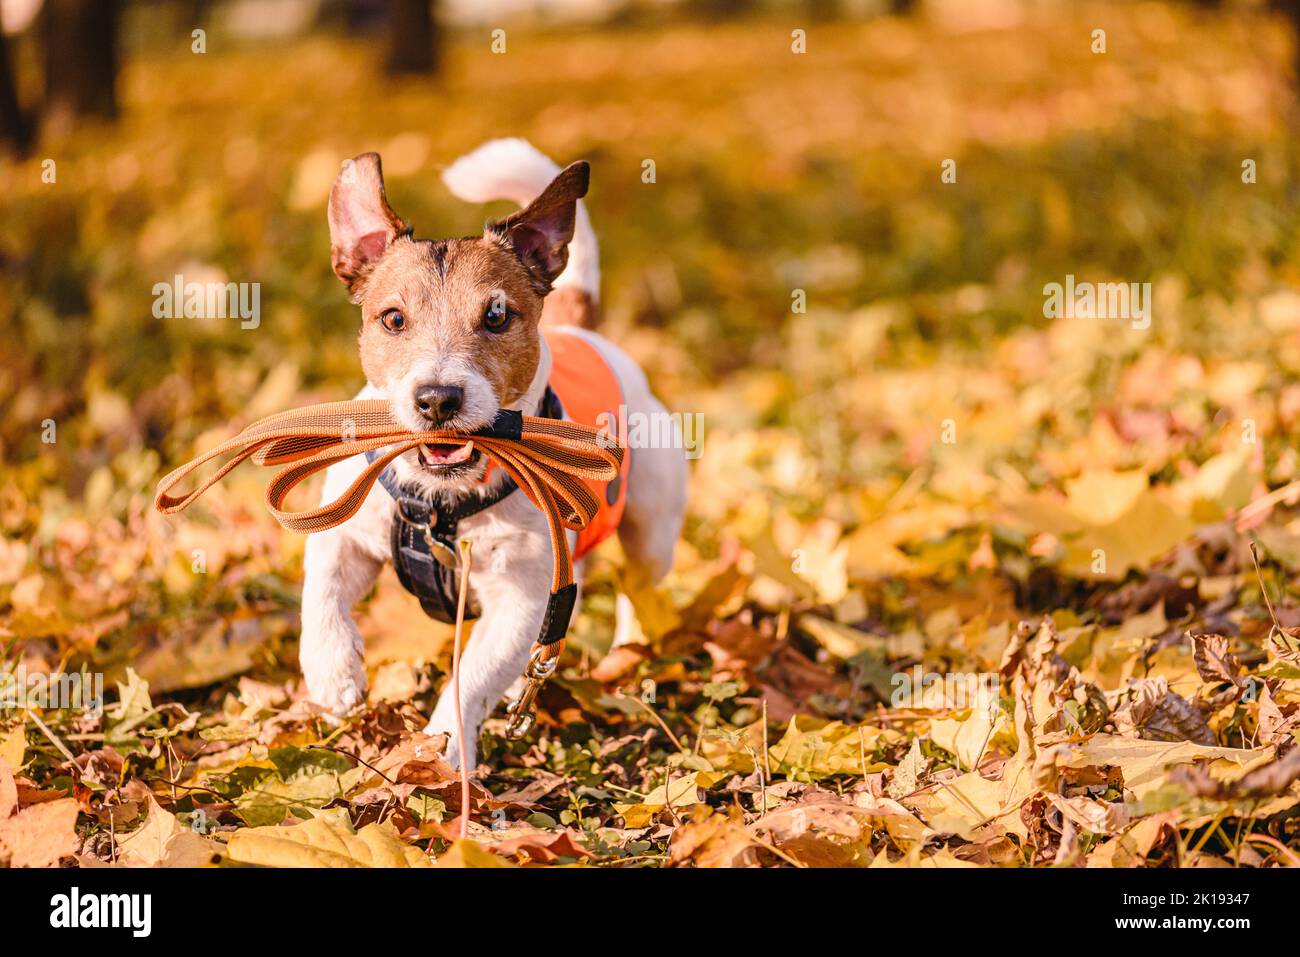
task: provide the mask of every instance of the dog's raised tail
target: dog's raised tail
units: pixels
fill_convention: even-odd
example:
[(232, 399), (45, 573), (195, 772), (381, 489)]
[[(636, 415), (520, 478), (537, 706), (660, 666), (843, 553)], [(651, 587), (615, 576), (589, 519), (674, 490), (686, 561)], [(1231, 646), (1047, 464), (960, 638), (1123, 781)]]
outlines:
[[(561, 167), (525, 140), (518, 138), (505, 138), (490, 141), (456, 160), (443, 172), (443, 181), (454, 195), (469, 202), (482, 203), (505, 199), (523, 206), (532, 201), (561, 171)], [(598, 312), (600, 281), (598, 245), (584, 202), (578, 200), (574, 236), (569, 246), (568, 265), (553, 284), (553, 291), (545, 300), (542, 323), (593, 326)]]

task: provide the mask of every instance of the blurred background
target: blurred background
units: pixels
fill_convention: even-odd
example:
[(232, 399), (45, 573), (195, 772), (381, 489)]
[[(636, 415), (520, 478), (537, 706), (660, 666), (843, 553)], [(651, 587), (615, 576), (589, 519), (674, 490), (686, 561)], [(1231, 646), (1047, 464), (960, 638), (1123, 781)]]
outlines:
[[(742, 556), (756, 579), (745, 598), (768, 610), (821, 605), (847, 624), (918, 619), (936, 611), (898, 580), (945, 581), (944, 613), (981, 568), (980, 608), (1044, 608), (1090, 589), (1055, 573), (1073, 561), (1022, 501), (1091, 467), (1143, 470), (1182, 520), (1296, 476), (1300, 307), (1297, 291), (1296, 4), (1243, 0), (1079, 4), (1065, 0), (386, 0), (3, 0), (0, 54), (0, 533), (0, 597), (6, 641), (93, 654), (108, 664), (151, 654), (154, 687), (202, 686), (257, 662), (292, 671), (293, 616), (301, 540), (270, 527), (253, 468), (217, 489), (184, 522), (166, 523), (148, 509), (157, 475), (254, 417), (301, 403), (350, 397), (363, 382), (355, 351), (357, 316), (330, 270), (324, 201), (341, 160), (370, 149), (382, 152), (391, 201), (423, 237), (472, 234), (492, 212), (451, 200), (438, 178), (443, 166), (490, 137), (522, 135), (562, 164), (584, 156), (594, 165), (589, 205), (604, 263), (604, 330), (641, 360), (672, 407), (706, 415), (684, 557), (661, 600), (669, 616), (711, 579), (700, 571)], [(1154, 284), (1153, 328), (1044, 319), (1043, 286), (1067, 276)], [(153, 286), (179, 273), (189, 280), (260, 284), (261, 322), (155, 318)], [(387, 579), (365, 620), (368, 638), (396, 637), (420, 618)], [(1241, 450), (1231, 424), (1246, 417), (1269, 439), (1218, 470), (1237, 483), (1185, 491), (1204, 463)], [(1181, 523), (1140, 540), (1102, 577), (1119, 579), (1186, 532)], [(597, 587), (583, 627), (600, 637), (607, 608)], [(219, 645), (205, 664), (193, 635), (216, 624)], [(183, 663), (162, 648), (179, 629), (189, 646)], [(646, 619), (652, 638), (681, 622)], [(939, 441), (950, 420), (961, 440)]]

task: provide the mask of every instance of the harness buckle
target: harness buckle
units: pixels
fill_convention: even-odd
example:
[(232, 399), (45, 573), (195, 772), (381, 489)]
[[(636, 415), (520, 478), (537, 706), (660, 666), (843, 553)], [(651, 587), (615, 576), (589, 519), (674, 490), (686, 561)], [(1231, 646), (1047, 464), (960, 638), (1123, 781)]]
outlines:
[(521, 738), (531, 730), (535, 721), (535, 704), (536, 698), (546, 680), (557, 670), (559, 659), (559, 650), (553, 646), (538, 645), (534, 648), (527, 667), (524, 672), (525, 684), (518, 698), (507, 707), (509, 722), (506, 731), (506, 736), (514, 741)]
[(393, 495), (400, 518), (409, 524), (419, 527), (428, 527), (430, 520), (430, 512), (428, 508), (417, 501), (399, 492), (389, 492)]

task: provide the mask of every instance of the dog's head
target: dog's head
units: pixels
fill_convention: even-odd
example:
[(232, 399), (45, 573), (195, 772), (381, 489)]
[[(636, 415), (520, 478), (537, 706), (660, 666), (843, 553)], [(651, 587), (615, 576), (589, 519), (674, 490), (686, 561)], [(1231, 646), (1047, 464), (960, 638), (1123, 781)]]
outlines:
[[(587, 193), (590, 166), (584, 161), (570, 165), (527, 207), (501, 220), (489, 223), (480, 237), (433, 241), (412, 239), (410, 227), (388, 206), (378, 154), (366, 153), (346, 162), (331, 190), (328, 208), (333, 268), (363, 312), (359, 344), (362, 367), (371, 385), (389, 400), (395, 420), (412, 431), (447, 429), (469, 432), (489, 424), (500, 409), (515, 407), (534, 384), (542, 351), (538, 326), (545, 296), (565, 266), (574, 229), (576, 202)], [(401, 476), (435, 492), (472, 487), (486, 468), (481, 454), (466, 447), (432, 446), (406, 453), (395, 462)]]

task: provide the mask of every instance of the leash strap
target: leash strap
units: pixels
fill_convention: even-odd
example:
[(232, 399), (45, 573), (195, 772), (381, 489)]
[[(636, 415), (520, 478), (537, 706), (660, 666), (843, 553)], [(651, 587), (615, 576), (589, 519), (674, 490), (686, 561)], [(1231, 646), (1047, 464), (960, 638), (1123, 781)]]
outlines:
[[(461, 445), (469, 440), (503, 470), (547, 519), (554, 558), (552, 588), (537, 645), (554, 647), (565, 635), (576, 599), (573, 565), (565, 530), (581, 531), (598, 512), (598, 501), (584, 481), (610, 481), (619, 475), (625, 450), (615, 438), (594, 427), (502, 410), (488, 427), (472, 433), (447, 431), (407, 432), (393, 418), (385, 400), (358, 400), (323, 404), (271, 415), (250, 425), (233, 438), (167, 474), (157, 485), (155, 507), (166, 515), (181, 511), (246, 459), (263, 466), (283, 466), (268, 483), (265, 495), (267, 508), (283, 527), (308, 534), (341, 525), (356, 513), (385, 469), (401, 454), (422, 445)], [(284, 509), (285, 499), (295, 487), (310, 476), (352, 456), (372, 452), (376, 454), (358, 478), (337, 499), (314, 509), (295, 512)], [(202, 465), (226, 455), (232, 456), (187, 494), (173, 495), (171, 490)]]
[[(390, 548), (395, 571), (403, 587), (417, 598), (426, 614), (447, 624), (456, 620), (461, 564), (457, 558), (459, 525), (464, 520), (499, 503), (517, 490), (518, 486), (508, 474), (500, 473), (492, 485), (458, 496), (439, 496), (432, 499), (422, 490), (401, 483), (391, 466), (380, 473), (378, 481), (394, 500), (396, 507), (390, 535)], [(548, 385), (535, 413), (538, 418), (564, 419), (564, 410), (557, 394)], [(471, 599), (466, 606), (466, 616), (476, 618), (480, 612)], [(367, 462), (373, 463), (379, 454), (373, 450), (365, 453)]]

